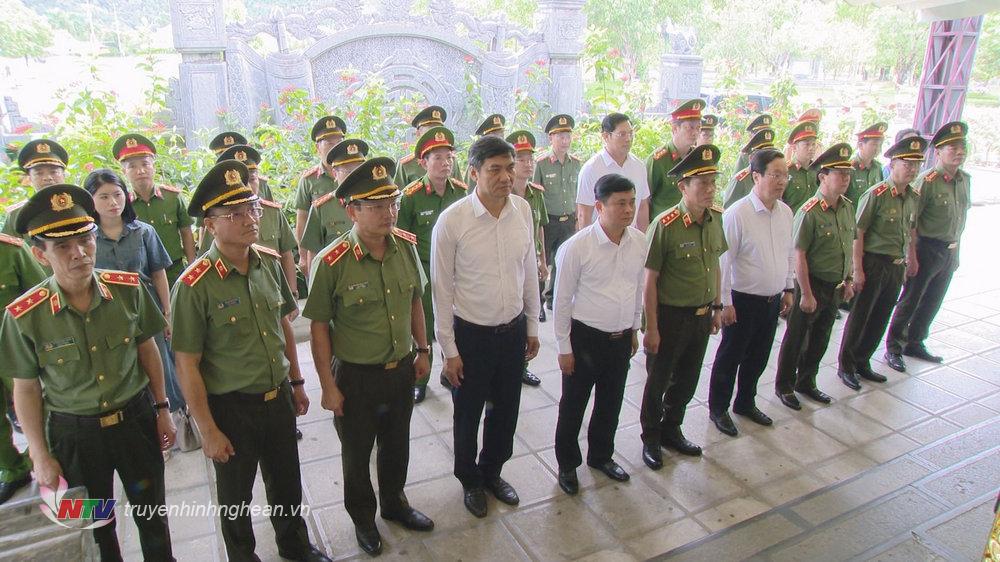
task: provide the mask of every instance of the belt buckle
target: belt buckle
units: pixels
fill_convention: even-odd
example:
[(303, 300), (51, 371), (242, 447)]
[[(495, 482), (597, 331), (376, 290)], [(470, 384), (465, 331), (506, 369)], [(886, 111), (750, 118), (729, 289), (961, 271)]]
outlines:
[(958, 242), (948, 243), (947, 248), (950, 250), (956, 249), (958, 246)]
[(279, 390), (278, 388), (275, 388), (265, 393), (263, 397), (265, 402), (271, 401), (277, 397)]
[(899, 265), (903, 264), (905, 260), (902, 258), (898, 258), (893, 260), (893, 265)]
[(706, 314), (710, 308), (709, 304), (704, 306), (700, 307), (695, 310), (695, 315), (697, 316), (701, 316)]
[(399, 361), (397, 360), (398, 361), (393, 361), (384, 365), (385, 370), (389, 370), (394, 369), (398, 366)]
[(624, 336), (624, 331), (617, 331), (619, 332), (610, 333), (609, 335), (609, 339), (619, 339)]
[(564, 215), (559, 218), (559, 222), (565, 222), (569, 220), (569, 215)]
[(123, 418), (123, 412), (119, 410), (113, 413), (99, 418), (100, 427), (103, 428), (111, 427), (121, 422)]

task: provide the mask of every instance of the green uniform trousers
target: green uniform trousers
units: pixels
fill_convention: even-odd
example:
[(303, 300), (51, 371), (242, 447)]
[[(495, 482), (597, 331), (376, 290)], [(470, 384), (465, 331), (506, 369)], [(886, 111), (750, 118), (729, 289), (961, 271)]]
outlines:
[(852, 310), (847, 320), (839, 354), (839, 366), (841, 371), (855, 373), (859, 365), (869, 367), (869, 362), (884, 334), (892, 312), (900, 293), (905, 273), (905, 265), (900, 259), (898, 263), (889, 255), (864, 252), (862, 263), (865, 281), (861, 292), (855, 295)]
[(917, 275), (907, 279), (889, 327), (886, 345), (887, 351), (894, 353), (901, 353), (906, 345), (920, 345), (928, 337), (931, 323), (940, 309), (954, 273), (958, 266), (957, 248), (949, 248), (949, 243), (926, 237), (920, 237), (917, 241), (916, 251), (919, 265)]
[(10, 396), (5, 383), (0, 380), (0, 482), (6, 483), (19, 480), (29, 473), (32, 466), (26, 453), (19, 452), (13, 442), (13, 429), (6, 415)]
[(817, 305), (815, 311), (811, 313), (803, 312), (799, 306), (801, 298), (801, 289), (796, 281), (793, 307), (788, 317), (785, 334), (779, 350), (775, 388), (778, 393), (787, 394), (795, 390), (807, 390), (816, 388), (816, 379), (821, 360), (827, 349), (840, 300), (841, 292), (836, 283), (826, 282), (810, 276), (810, 283)]

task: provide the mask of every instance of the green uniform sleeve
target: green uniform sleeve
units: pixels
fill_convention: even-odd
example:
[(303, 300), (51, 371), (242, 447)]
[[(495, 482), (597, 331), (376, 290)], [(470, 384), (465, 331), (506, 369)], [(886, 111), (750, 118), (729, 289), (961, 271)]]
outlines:
[(544, 196), (540, 191), (537, 196), (539, 202), (540, 216), (539, 225), (542, 226), (547, 225), (549, 222), (546, 203), (545, 202)]
[(17, 252), (14, 263), (20, 283), (20, 288), (22, 292), (26, 291), (32, 287), (42, 282), (46, 276), (40, 265), (34, 258), (26, 247), (22, 246), (21, 251)]
[(283, 212), (279, 210), (279, 228), (278, 249), (280, 253), (291, 251), (296, 247), (295, 239), (289, 223)]
[(873, 189), (870, 189), (862, 194), (859, 200), (857, 209), (856, 220), (858, 229), (867, 231), (871, 226), (877, 207), (878, 197), (873, 194)]
[(658, 221), (650, 231), (648, 248), (645, 266), (648, 270), (661, 271), (663, 264), (664, 257), (663, 255), (667, 240), (667, 228), (660, 223)]
[(415, 210), (415, 205), (413, 196), (403, 194), (397, 219), (397, 227), (410, 232), (414, 231), (416, 211)]
[(288, 284), (278, 259), (268, 257), (261, 259), (266, 259), (269, 266), (271, 274), (279, 285), (281, 295), (283, 302), (280, 309), (282, 318), (298, 308), (295, 298)]
[(415, 286), (413, 298), (422, 298), (426, 286), (428, 282), (423, 269), (421, 265), (417, 251), (416, 246), (408, 244), (408, 245), (412, 260), (418, 275), (419, 280), (418, 287)]
[(7, 380), (14, 378), (31, 379), (37, 379), (42, 372), (32, 344), (21, 332), (16, 321), (10, 313), (5, 311), (0, 327), (0, 354), (4, 359), (0, 363), (0, 378)]
[(137, 320), (136, 325), (137, 333), (133, 334), (138, 344), (162, 332), (166, 326), (166, 321), (145, 285), (141, 282), (138, 286), (138, 293), (136, 301), (136, 306)]
[(320, 211), (315, 207), (311, 207), (308, 213), (301, 241), (301, 247), (311, 252), (317, 253), (323, 249), (322, 221), (320, 215)]
[(306, 211), (310, 209), (312, 201), (309, 191), (309, 179), (305, 175), (299, 178), (297, 183), (295, 201), (295, 210)]
[(204, 297), (201, 291), (180, 281), (174, 284), (171, 301), (171, 328), (172, 334), (171, 343), (173, 350), (187, 353), (198, 354), (202, 353), (208, 330), (208, 320)]
[(308, 296), (302, 312), (303, 316), (311, 320), (321, 322), (331, 322), (334, 315), (333, 303), (335, 287), (334, 270), (335, 266), (330, 266), (322, 259), (313, 260)]
[(795, 248), (801, 250), (808, 250), (812, 244), (814, 233), (813, 222), (809, 217), (809, 213), (800, 210), (795, 214), (793, 225), (793, 238), (795, 242)]
[(176, 199), (177, 203), (177, 224), (179, 229), (186, 228), (190, 228), (194, 223), (194, 219), (188, 214), (186, 202), (184, 200), (182, 196), (178, 195)]
[(404, 171), (404, 166), (402, 160), (397, 161), (397, 165), (393, 180), (396, 185), (401, 189), (407, 186), (408, 184), (406, 175)]

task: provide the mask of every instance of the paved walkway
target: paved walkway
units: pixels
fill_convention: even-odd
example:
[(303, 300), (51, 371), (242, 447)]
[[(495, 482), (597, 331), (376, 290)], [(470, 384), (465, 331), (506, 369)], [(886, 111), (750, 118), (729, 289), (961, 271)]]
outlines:
[[(705, 447), (705, 456), (694, 460), (665, 452), (665, 468), (655, 473), (641, 464), (638, 413), (645, 374), (641, 352), (629, 376), (618, 435), (616, 460), (633, 474), (630, 483), (618, 484), (587, 468), (580, 470), (581, 494), (569, 498), (557, 488), (553, 440), (560, 386), (550, 322), (542, 325), (542, 353), (530, 366), (544, 381), (539, 389), (524, 388), (513, 458), (503, 473), (519, 492), (523, 503), (514, 509), (490, 500), (488, 518), (477, 520), (463, 508), (460, 484), (452, 476), (452, 403), (433, 375), (428, 400), (413, 411), (408, 497), (413, 505), (431, 516), (438, 526), (432, 534), (416, 534), (378, 520), (386, 548), (382, 558), (414, 560), (637, 560), (663, 555), (680, 559), (834, 559), (869, 558), (973, 560), (982, 551), (1000, 475), (1000, 281), (994, 225), (1000, 223), (1000, 206), (973, 208), (960, 269), (927, 345), (947, 358), (943, 367), (909, 359), (910, 371), (904, 375), (875, 364), (890, 380), (883, 386), (865, 382), (861, 392), (850, 391), (836, 379), (835, 355), (844, 321), (840, 321), (819, 377), (819, 387), (835, 397), (833, 405), (821, 407), (804, 399), (801, 413), (782, 407), (773, 394), (774, 369), (782, 324), (770, 366), (761, 380), (759, 406), (776, 420), (773, 428), (761, 428), (738, 418), (739, 438), (725, 437), (710, 424), (706, 408), (708, 372), (719, 338), (713, 337), (699, 388), (686, 416), (685, 434)], [(328, 412), (321, 410), (307, 343), (298, 346), (313, 406), (300, 421), (303, 482), (312, 537), (337, 559), (361, 557), (344, 507), (340, 446)], [(168, 502), (210, 502), (214, 494), (211, 466), (199, 451), (175, 455), (167, 464)], [(170, 525), (178, 560), (225, 559), (216, 521), (199, 517), (173, 517)], [(258, 554), (265, 560), (278, 560), (268, 520), (257, 519)], [(133, 524), (119, 525), (130, 559), (139, 558)], [(263, 488), (258, 478), (256, 500), (263, 503)]]

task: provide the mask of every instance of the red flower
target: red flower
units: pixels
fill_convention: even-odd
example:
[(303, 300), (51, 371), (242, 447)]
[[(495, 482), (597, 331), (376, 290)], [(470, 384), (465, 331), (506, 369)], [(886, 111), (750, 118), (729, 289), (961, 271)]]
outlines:
[(89, 162), (85, 163), (84, 167), (88, 172), (92, 172), (95, 168), (94, 164), (92, 162)]
[(349, 111), (347, 111), (346, 114), (345, 114), (348, 119), (353, 119), (357, 114), (355, 111), (351, 110)]
[(263, 111), (269, 110), (270, 108), (269, 104), (266, 102), (261, 102), (260, 106), (259, 107), (260, 110)]
[(33, 125), (29, 123), (24, 124), (20, 125), (13, 130), (13, 134), (24, 134), (29, 132), (33, 129)]
[(467, 54), (463, 56), (464, 63), (471, 64), (474, 62), (474, 58), (470, 55)]
[(287, 85), (280, 90), (280, 93), (286, 94), (290, 94), (294, 92), (298, 89), (294, 84), (289, 84), (291, 85)]
[(548, 62), (544, 59), (540, 59), (542, 58), (535, 60), (535, 64), (540, 67), (544, 67), (547, 63)]
[(219, 117), (224, 117), (228, 112), (228, 108), (223, 108), (221, 107), (216, 109), (216, 115)]
[(620, 50), (617, 48), (611, 48), (607, 53), (608, 56), (612, 58), (619, 58), (621, 55)]

